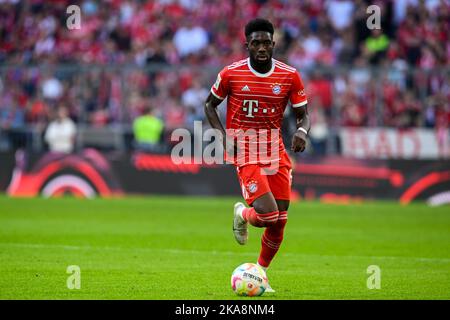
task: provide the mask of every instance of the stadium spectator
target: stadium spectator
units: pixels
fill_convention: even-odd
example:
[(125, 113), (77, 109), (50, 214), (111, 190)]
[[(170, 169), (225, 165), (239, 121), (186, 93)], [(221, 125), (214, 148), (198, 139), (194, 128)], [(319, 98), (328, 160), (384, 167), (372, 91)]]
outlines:
[(2, 129), (7, 137), (9, 147), (15, 149), (27, 147), (27, 140), (29, 136), (26, 131), (25, 114), (24, 108), (20, 107), (17, 100), (17, 97), (13, 96), (9, 96), (11, 98), (6, 100), (7, 104), (2, 108), (0, 110), (0, 129)]
[(53, 101), (55, 101), (61, 97), (63, 93), (63, 87), (61, 83), (56, 77), (48, 76), (42, 82), (42, 88), (41, 86), (42, 93), (44, 98)]
[(185, 24), (176, 31), (174, 37), (173, 41), (176, 48), (180, 56), (183, 57), (188, 56), (186, 55), (197, 53), (208, 45), (208, 36), (206, 31), (202, 27), (198, 25), (194, 25), (190, 17), (185, 20)]
[(337, 31), (341, 31), (349, 27), (352, 22), (352, 18), (355, 7), (353, 1), (345, 0), (328, 0), (327, 13), (329, 18), (334, 27)]
[(135, 145), (136, 149), (144, 151), (154, 152), (159, 151), (159, 143), (160, 143), (164, 127), (163, 121), (156, 117), (154, 113), (154, 109), (149, 106), (145, 106), (143, 114), (135, 119), (133, 123), (133, 130), (135, 141)]
[(320, 103), (321, 108), (329, 116), (331, 115), (332, 99), (332, 83), (318, 70), (316, 70), (311, 73), (311, 76), (308, 82), (308, 86), (306, 90), (310, 100), (318, 99)]
[(363, 96), (364, 92), (367, 90), (367, 86), (369, 82), (371, 77), (371, 73), (368, 64), (367, 60), (362, 57), (358, 57), (355, 61), (352, 69), (348, 71), (349, 79), (349, 85), (353, 88), (355, 92), (359, 97)]
[(311, 98), (309, 95), (308, 102), (312, 111), (310, 111), (311, 122), (315, 125), (310, 128), (309, 135), (313, 154), (318, 155), (325, 155), (327, 146), (327, 139), (329, 135), (329, 127), (327, 121), (327, 117), (324, 109), (321, 104), (321, 100), (317, 97)]
[(191, 87), (186, 90), (182, 93), (181, 100), (183, 105), (187, 108), (191, 110), (191, 112), (196, 119), (202, 119), (203, 115), (203, 103), (204, 102), (209, 93), (207, 89), (203, 87), (201, 83), (198, 79), (194, 79)]
[(365, 40), (363, 52), (365, 56), (370, 62), (372, 64), (379, 64), (382, 59), (384, 58), (389, 46), (389, 40), (387, 36), (379, 29), (374, 29), (369, 37)]
[(65, 106), (60, 106), (57, 110), (56, 119), (50, 122), (46, 130), (44, 138), (49, 147), (50, 152), (66, 153), (70, 153), (74, 150), (75, 144), (76, 134), (77, 130), (75, 124), (68, 115), (68, 110)]

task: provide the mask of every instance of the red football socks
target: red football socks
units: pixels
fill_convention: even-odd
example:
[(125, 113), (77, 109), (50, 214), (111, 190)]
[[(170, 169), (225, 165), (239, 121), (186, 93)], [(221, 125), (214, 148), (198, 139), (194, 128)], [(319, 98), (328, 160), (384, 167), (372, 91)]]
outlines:
[(279, 213), (278, 211), (267, 213), (261, 214), (257, 213), (253, 207), (249, 207), (251, 208), (247, 208), (243, 209), (242, 214), (243, 219), (247, 222), (256, 227), (264, 227), (275, 224), (279, 217)]
[(258, 264), (264, 267), (268, 267), (279, 248), (282, 242), (284, 233), (284, 229), (287, 222), (287, 211), (282, 211), (284, 212), (280, 212), (278, 220), (275, 224), (267, 227), (264, 232), (262, 236), (261, 242), (262, 246), (258, 260)]

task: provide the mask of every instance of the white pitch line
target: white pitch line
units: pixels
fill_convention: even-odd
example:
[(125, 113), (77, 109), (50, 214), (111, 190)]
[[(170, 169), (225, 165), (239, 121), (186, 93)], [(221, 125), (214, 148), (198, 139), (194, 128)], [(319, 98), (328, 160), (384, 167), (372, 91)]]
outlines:
[[(174, 249), (145, 248), (141, 247), (122, 247), (100, 246), (91, 246), (87, 245), (81, 246), (68, 245), (50, 244), (24, 243), (0, 243), (0, 247), (5, 247), (34, 248), (56, 248), (68, 250), (105, 250), (114, 251), (135, 250), (145, 252), (159, 252), (175, 254), (199, 254), (206, 255), (204, 254), (217, 255), (229, 255), (248, 256), (257, 254), (257, 252), (239, 252), (227, 251), (205, 250)], [(417, 257), (387, 256), (370, 256), (348, 255), (327, 255), (313, 254), (288, 252), (281, 254), (285, 256), (307, 256), (323, 258), (362, 259), (391, 259), (395, 260), (397, 259), (410, 260), (424, 262), (441, 262), (450, 263), (450, 258), (439, 258)]]

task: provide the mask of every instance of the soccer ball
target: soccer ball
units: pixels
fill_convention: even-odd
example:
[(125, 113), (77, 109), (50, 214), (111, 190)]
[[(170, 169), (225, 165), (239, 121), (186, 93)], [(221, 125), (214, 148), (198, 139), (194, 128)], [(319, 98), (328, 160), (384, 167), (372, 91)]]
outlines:
[(231, 285), (233, 290), (237, 295), (242, 296), (261, 296), (265, 291), (268, 285), (267, 277), (265, 271), (259, 266), (255, 264), (251, 263), (244, 263), (236, 268), (233, 272), (231, 278)]

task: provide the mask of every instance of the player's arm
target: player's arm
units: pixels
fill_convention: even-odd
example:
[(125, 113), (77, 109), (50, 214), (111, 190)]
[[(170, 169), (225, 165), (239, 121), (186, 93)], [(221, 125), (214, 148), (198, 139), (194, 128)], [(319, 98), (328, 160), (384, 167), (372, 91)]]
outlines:
[(210, 92), (205, 103), (204, 110), (206, 116), (212, 128), (219, 130), (222, 134), (222, 144), (225, 150), (226, 150), (231, 154), (237, 154), (238, 149), (236, 143), (230, 144), (227, 149), (226, 132), (220, 119), (218, 113), (217, 108), (222, 101), (215, 96)]
[[(212, 87), (208, 97), (207, 98), (204, 107), (204, 111), (207, 118), (212, 128), (220, 131), (222, 135), (222, 144), (225, 150), (232, 151), (234, 143), (230, 145), (230, 149), (227, 148), (227, 135), (223, 125), (220, 120), (217, 108), (220, 104), (225, 98), (228, 94), (228, 79), (227, 68), (225, 67), (218, 75), (215, 83)], [(234, 146), (234, 154), (237, 154), (236, 146)]]
[(217, 107), (219, 106), (222, 101), (216, 97), (210, 92), (205, 103), (204, 107), (204, 111), (209, 123), (211, 127), (220, 131), (225, 138), (226, 134), (226, 133), (222, 123), (221, 122), (217, 111)]
[(292, 141), (291, 150), (295, 152), (304, 152), (306, 145), (306, 136), (310, 129), (310, 119), (308, 113), (307, 104), (293, 109), (296, 118), (296, 122), (297, 130), (293, 136)]
[(292, 83), (292, 87), (291, 91), (290, 100), (292, 104), (292, 109), (294, 112), (296, 118), (296, 122), (297, 130), (293, 136), (292, 141), (291, 150), (295, 152), (304, 152), (306, 145), (306, 137), (310, 129), (310, 119), (308, 113), (307, 103), (307, 99), (303, 83), (299, 73), (295, 72), (293, 76)]

